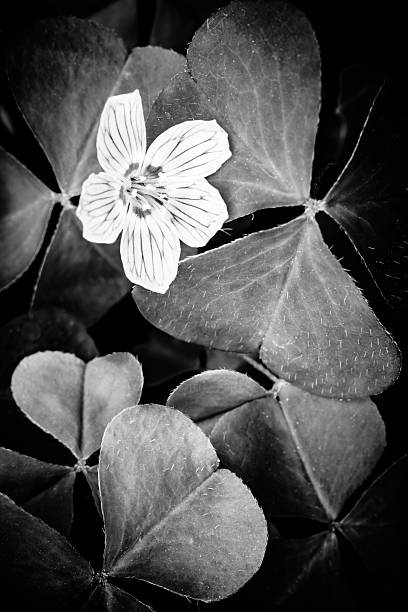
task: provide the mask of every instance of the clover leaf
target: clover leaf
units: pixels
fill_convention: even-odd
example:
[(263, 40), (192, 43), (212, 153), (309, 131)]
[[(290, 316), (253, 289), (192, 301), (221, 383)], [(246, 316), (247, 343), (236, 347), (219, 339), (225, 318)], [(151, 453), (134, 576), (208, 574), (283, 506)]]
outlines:
[(187, 259), (180, 264), (178, 277), (162, 298), (139, 288), (134, 289), (134, 296), (144, 316), (160, 328), (182, 339), (229, 351), (259, 354), (263, 362), (281, 377), (293, 382), (314, 393), (330, 397), (363, 397), (380, 392), (392, 383), (399, 372), (399, 354), (395, 344), (376, 318), (360, 291), (324, 243), (316, 222), (306, 215), (279, 227), (250, 235), (224, 246)]
[[(56, 532), (15, 505), (6, 496), (0, 496), (2, 510), (0, 562), (6, 588), (18, 602), (34, 597), (47, 610), (63, 603), (83, 605), (80, 609), (119, 609), (120, 604), (126, 603), (126, 609), (146, 609), (145, 604), (115, 585), (115, 578), (143, 580), (198, 600), (209, 601), (224, 598), (241, 587), (260, 566), (266, 545), (266, 524), (262, 512), (247, 487), (229, 470), (217, 470), (218, 459), (207, 437), (186, 417), (177, 411), (157, 405), (127, 407), (108, 424), (102, 441), (99, 476), (106, 540), (102, 572), (97, 574), (83, 558)], [(18, 530), (10, 529), (11, 525), (18, 525)]]
[[(406, 457), (397, 461), (367, 487), (366, 483), (385, 449), (385, 427), (372, 400), (341, 401), (314, 396), (283, 381), (278, 381), (272, 391), (265, 390), (242, 374), (220, 370), (197, 375), (184, 383), (170, 395), (168, 403), (176, 408), (180, 407), (197, 418), (219, 415), (213, 420), (210, 437), (223, 467), (233, 470), (250, 487), (270, 521), (279, 527), (283, 520), (284, 536), (271, 539), (261, 571), (242, 595), (258, 603), (261, 609), (289, 605), (291, 609), (302, 609), (306, 602), (316, 601), (313, 595), (319, 588), (319, 605), (343, 610), (348, 601), (351, 607), (356, 595), (346, 576), (351, 553), (344, 551), (344, 537), (351, 543), (372, 575), (386, 575), (389, 585), (396, 585), (404, 569), (403, 555), (406, 538), (405, 517), (406, 507), (403, 482), (407, 475), (408, 463)], [(297, 534), (299, 520), (308, 521), (317, 532), (300, 538)]]
[[(0, 244), (6, 258), (3, 286), (12, 282), (26, 269), (38, 250), (44, 235), (52, 205), (59, 201), (64, 208), (42, 265), (35, 293), (34, 305), (38, 307), (51, 304), (63, 306), (79, 316), (87, 324), (92, 324), (129, 290), (129, 284), (122, 273), (118, 249), (108, 245), (91, 245), (82, 239), (80, 224), (76, 218), (70, 199), (80, 193), (82, 183), (91, 172), (99, 169), (96, 157), (95, 138), (101, 111), (108, 97), (138, 88), (142, 96), (146, 116), (154, 99), (174, 74), (183, 69), (184, 57), (171, 51), (152, 47), (135, 49), (128, 55), (122, 42), (113, 32), (95, 23), (71, 17), (39, 21), (14, 38), (7, 52), (7, 68), (14, 96), (31, 129), (43, 148), (54, 170), (61, 193), (53, 193), (30, 175), (27, 171), (5, 153), (2, 162), (2, 197), (7, 217), (7, 234), (0, 236)], [(11, 260), (8, 254), (22, 251), (19, 260)], [(24, 224), (18, 222), (23, 210)]]
[(50, 434), (68, 449), (73, 456), (74, 466), (48, 464), (7, 449), (0, 449), (0, 489), (25, 507), (65, 533), (69, 533), (73, 514), (72, 494), (76, 475), (81, 471), (87, 480), (98, 508), (99, 499), (95, 467), (87, 463), (92, 454), (99, 449), (105, 428), (109, 421), (125, 407), (136, 404), (140, 398), (143, 381), (141, 366), (135, 357), (126, 353), (118, 353), (96, 358), (86, 364), (80, 359), (73, 355), (56, 351), (46, 351), (34, 354), (22, 360), (14, 372), (12, 379), (12, 392), (17, 405), (30, 420), (44, 431)]
[(260, 385), (248, 376), (231, 370), (223, 369), (217, 369), (198, 374), (182, 382), (168, 397), (166, 405), (175, 408), (190, 417), (205, 433), (209, 434), (215, 424), (223, 414), (239, 406), (255, 399), (265, 397), (268, 392)]
[(50, 217), (54, 196), (53, 192), (49, 189), (15, 158), (0, 147), (0, 197), (2, 204), (0, 211), (0, 255), (2, 263), (0, 274), (0, 288), (5, 288), (19, 277), (29, 266), (38, 252), (44, 238), (47, 225)]
[(146, 126), (151, 139), (171, 125), (190, 119), (215, 119), (227, 131), (233, 156), (210, 180), (221, 192), (228, 205), (230, 218), (239, 217), (262, 208), (299, 205), (309, 197), (313, 152), (320, 105), (320, 60), (318, 46), (311, 26), (304, 14), (287, 3), (281, 2), (233, 2), (213, 15), (196, 33), (189, 47), (187, 56), (189, 73), (181, 74), (174, 78), (153, 106)]
[(408, 135), (408, 117), (406, 96), (397, 84), (386, 82), (377, 87), (366, 121), (350, 158), (335, 183), (324, 197), (325, 210), (340, 226), (352, 242), (386, 302), (399, 312), (405, 312), (408, 288), (406, 271), (404, 267), (407, 257), (405, 251), (408, 238), (407, 228), (408, 222), (406, 199), (406, 169), (408, 161), (406, 142)]
[[(189, 72), (174, 78), (153, 105), (147, 122), (151, 136), (181, 120), (214, 117), (229, 134), (233, 156), (211, 179), (225, 198), (231, 219), (265, 208), (280, 206), (304, 206), (305, 212), (289, 223), (250, 235), (186, 260), (180, 264), (178, 277), (165, 296), (157, 296), (136, 286), (132, 294), (143, 315), (152, 323), (177, 338), (228, 351), (247, 353), (259, 357), (272, 372), (306, 390), (326, 397), (357, 398), (379, 393), (391, 384), (399, 373), (400, 361), (398, 349), (374, 314), (353, 280), (336, 259), (324, 242), (316, 217), (324, 211), (348, 227), (355, 222), (354, 207), (364, 210), (360, 227), (373, 216), (371, 199), (378, 196), (378, 205), (383, 211), (379, 217), (388, 216), (386, 205), (393, 191), (392, 174), (387, 174), (387, 196), (382, 197), (383, 171), (387, 173), (394, 158), (395, 148), (386, 169), (375, 162), (372, 170), (373, 184), (366, 180), (369, 164), (363, 150), (360, 161), (367, 171), (351, 176), (351, 170), (344, 172), (356, 186), (360, 204), (335, 202), (343, 179), (323, 200), (314, 200), (311, 188), (311, 171), (320, 100), (319, 50), (311, 26), (302, 12), (287, 3), (258, 1), (254, 2), (234, 2), (221, 9), (198, 30), (189, 48), (187, 62)], [(389, 275), (389, 266), (381, 258), (383, 272)], [(380, 160), (383, 150), (380, 146), (373, 155)], [(397, 223), (391, 214), (388, 221), (391, 229)], [(384, 240), (381, 228), (377, 226), (378, 241)], [(382, 251), (390, 250), (388, 237)], [(348, 187), (344, 187), (344, 198), (348, 199)], [(394, 248), (403, 248), (399, 238)]]
[(94, 342), (87, 333), (84, 325), (69, 313), (59, 307), (50, 307), (27, 313), (11, 320), (0, 328), (0, 390), (7, 394), (13, 372), (21, 360), (28, 355), (44, 350), (56, 350), (73, 353), (85, 361), (97, 356), (98, 352)]
[(0, 447), (0, 491), (8, 496), (33, 515), (41, 517), (44, 521), (62, 533), (69, 533), (73, 517), (73, 489), (76, 475), (74, 470), (69, 466), (57, 465), (41, 461), (8, 449)]

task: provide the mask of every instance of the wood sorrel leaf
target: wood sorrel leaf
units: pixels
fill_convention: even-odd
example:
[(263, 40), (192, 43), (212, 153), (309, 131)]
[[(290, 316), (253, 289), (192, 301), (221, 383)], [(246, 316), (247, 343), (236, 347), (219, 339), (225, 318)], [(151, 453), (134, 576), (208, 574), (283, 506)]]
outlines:
[(294, 539), (277, 539), (272, 542), (265, 558), (265, 564), (261, 570), (262, 587), (257, 594), (259, 598), (261, 610), (266, 609), (262, 605), (266, 600), (270, 608), (290, 611), (301, 610), (312, 608), (318, 612), (322, 612), (329, 609), (334, 612), (355, 611), (354, 602), (347, 581), (340, 553), (338, 541), (334, 532), (325, 531), (309, 537)]
[(308, 215), (304, 215), (282, 226), (254, 234), (181, 262), (177, 279), (162, 297), (136, 286), (133, 295), (143, 315), (161, 329), (181, 339), (224, 350), (258, 354), (267, 366), (281, 377), (319, 395), (343, 398), (363, 397), (380, 392), (394, 381), (399, 372), (399, 353), (397, 347), (377, 319), (357, 287), (324, 243), (316, 221)]
[(16, 318), (0, 328), (0, 387), (5, 389), (9, 387), (12, 374), (19, 362), (27, 355), (43, 350), (57, 350), (74, 353), (83, 360), (87, 361), (99, 354), (92, 339), (87, 333), (83, 324), (70, 314), (62, 309), (53, 307), (32, 312)]
[(135, 357), (127, 353), (118, 353), (94, 359), (87, 364), (73, 355), (58, 352), (46, 351), (25, 358), (16, 369), (12, 378), (12, 391), (16, 402), (26, 416), (69, 448), (77, 459), (84, 460), (99, 448), (104, 430), (109, 421), (122, 409), (135, 404), (139, 401), (143, 382), (140, 364)]
[(226, 470), (216, 471), (218, 460), (214, 450), (207, 437), (186, 417), (176, 410), (154, 405), (126, 408), (110, 422), (102, 440), (99, 473), (102, 505), (106, 536), (104, 570), (109, 576), (139, 578), (193, 598), (208, 601), (223, 598), (240, 588), (260, 567), (266, 544), (266, 522), (255, 500), (249, 491), (235, 475)]
[(6, 495), (0, 494), (0, 512), (1, 516), (0, 527), (0, 569), (2, 577), (2, 595), (5, 601), (12, 601), (16, 609), (31, 609), (34, 603), (38, 610), (61, 610), (91, 584), (94, 573), (88, 562), (73, 549), (65, 538), (41, 521), (17, 506)]
[(408, 137), (408, 119), (406, 95), (398, 87), (387, 84), (378, 91), (353, 153), (340, 176), (324, 199), (326, 212), (338, 222), (352, 242), (362, 258), (386, 301), (397, 308), (405, 311), (408, 288), (406, 268), (408, 233), (406, 174), (408, 159), (406, 142)]
[(187, 415), (194, 421), (199, 421), (233, 409), (247, 402), (266, 395), (266, 390), (260, 385), (248, 376), (231, 370), (214, 370), (200, 373), (181, 383), (168, 397), (166, 405), (173, 407)]
[(74, 18), (57, 18), (38, 22), (14, 39), (9, 50), (7, 61), (9, 77), (16, 99), (31, 128), (41, 144), (51, 163), (62, 191), (71, 195), (79, 193), (83, 181), (94, 168), (88, 167), (90, 150), (95, 147), (89, 141), (99, 120), (103, 105), (113, 88), (125, 61), (126, 53), (123, 44), (114, 33), (93, 23)]
[(33, 305), (38, 308), (54, 305), (66, 308), (76, 316), (87, 326), (94, 324), (110, 307), (130, 290), (131, 285), (124, 274), (117, 245), (94, 244), (83, 239), (81, 223), (76, 216), (73, 208), (63, 210), (42, 266), (35, 291)]
[(40, 518), (61, 533), (68, 534), (71, 528), (73, 513), (73, 487), (75, 475), (71, 467), (47, 463), (5, 448), (0, 448), (0, 491), (10, 497), (19, 505), (32, 514)]
[(115, 585), (106, 582), (95, 588), (86, 604), (81, 610), (81, 612), (153, 612), (151, 607), (142, 603), (130, 594)]
[(252, 2), (235, 2), (221, 9), (204, 24), (195, 35), (188, 51), (188, 67), (191, 75), (185, 74), (173, 80), (154, 105), (148, 120), (148, 133), (151, 139), (170, 126), (188, 119), (215, 119), (228, 133), (233, 157), (210, 180), (221, 192), (228, 206), (230, 217), (235, 218), (263, 208), (301, 204), (309, 195), (313, 151), (320, 104), (320, 62), (318, 46), (311, 26), (304, 14), (291, 5), (279, 2), (269, 3), (263, 0)]
[(200, 373), (181, 383), (168, 397), (166, 405), (177, 409), (187, 415), (209, 436), (212, 429), (223, 413), (233, 409), (247, 402), (266, 395), (267, 391), (248, 376), (231, 370), (215, 370)]
[(138, 88), (141, 94), (146, 117), (154, 99), (174, 74), (183, 69), (185, 58), (169, 50), (154, 48), (135, 48), (128, 57), (123, 43), (112, 32), (94, 23), (70, 17), (52, 19), (38, 22), (16, 37), (8, 50), (8, 72), (15, 97), (29, 125), (41, 144), (54, 170), (62, 195), (64, 210), (41, 269), (34, 302), (35, 307), (59, 303), (78, 315), (88, 325), (93, 324), (131, 288), (124, 275), (119, 256), (119, 245), (93, 245), (84, 241), (80, 226), (66, 200), (80, 193), (82, 184), (91, 172), (101, 170), (96, 157), (96, 134), (102, 109), (109, 96), (131, 91)]
[(408, 543), (408, 534), (406, 522), (408, 511), (406, 489), (408, 473), (408, 459), (405, 455), (389, 467), (383, 474), (379, 476), (363, 494), (349, 513), (342, 521), (339, 527), (342, 533), (352, 544), (364, 561), (365, 565), (374, 576), (386, 576), (388, 581), (398, 585), (401, 590), (401, 580), (405, 581), (407, 568), (406, 553), (406, 547)]
[(213, 428), (210, 438), (224, 466), (236, 472), (251, 488), (268, 517), (302, 517), (327, 523), (336, 519), (345, 501), (367, 477), (383, 452), (385, 445), (385, 431), (383, 423), (374, 403), (368, 400), (341, 401), (317, 397), (281, 381), (278, 385), (279, 401), (270, 396), (259, 399), (254, 393), (254, 399), (223, 415)]
[(42, 243), (50, 216), (55, 194), (39, 181), (34, 175), (12, 156), (0, 147), (0, 257), (1, 261), (0, 274), (0, 291), (21, 276), (34, 259)]
[(8, 70), (14, 94), (31, 128), (42, 145), (53, 167), (62, 191), (72, 196), (79, 193), (83, 182), (91, 172), (101, 170), (96, 160), (96, 132), (103, 106), (109, 96), (140, 88), (145, 112), (149, 111), (149, 105), (174, 74), (183, 69), (184, 59), (181, 55), (162, 49), (136, 49), (127, 57), (124, 45), (114, 32), (92, 22), (69, 17), (44, 20), (32, 25), (12, 42), (8, 55)]

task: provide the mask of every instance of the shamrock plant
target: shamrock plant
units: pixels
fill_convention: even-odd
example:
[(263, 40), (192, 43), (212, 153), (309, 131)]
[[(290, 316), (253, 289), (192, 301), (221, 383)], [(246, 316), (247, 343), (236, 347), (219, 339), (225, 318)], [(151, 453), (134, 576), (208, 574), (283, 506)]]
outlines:
[(349, 191), (348, 172), (358, 161), (358, 146), (346, 169), (323, 199), (317, 200), (310, 191), (314, 143), (317, 129), (320, 100), (320, 70), (319, 51), (313, 31), (305, 17), (288, 4), (262, 3), (238, 3), (220, 11), (197, 32), (188, 50), (187, 61), (189, 71), (177, 76), (156, 100), (149, 117), (149, 127), (153, 134), (182, 119), (214, 117), (229, 134), (232, 157), (213, 178), (224, 197), (232, 219), (264, 208), (304, 206), (304, 213), (286, 224), (241, 238), (221, 247), (187, 259), (180, 266), (177, 280), (162, 298), (135, 287), (134, 296), (144, 315), (157, 326), (179, 338), (219, 349), (255, 354), (278, 375), (313, 392), (330, 397), (362, 397), (380, 392), (394, 380), (399, 371), (399, 357), (397, 348), (374, 314), (355, 283), (326, 246), (316, 219), (316, 214), (329, 214), (342, 224), (351, 225), (355, 219), (363, 244), (370, 240), (367, 205), (359, 204), (369, 188), (371, 174), (364, 176), (364, 165), (358, 182), (366, 191)]
[[(130, 609), (145, 609), (144, 604), (112, 584), (110, 580), (119, 577), (149, 581), (184, 595), (208, 601), (225, 597), (243, 585), (260, 566), (266, 545), (266, 524), (261, 510), (250, 492), (236, 476), (227, 470), (217, 470), (218, 458), (208, 438), (187, 418), (180, 413), (158, 405), (134, 406), (139, 399), (143, 380), (140, 365), (132, 355), (119, 353), (95, 359), (86, 364), (71, 354), (56, 352), (40, 352), (25, 358), (15, 370), (12, 381), (13, 394), (17, 403), (27, 416), (69, 448), (77, 462), (74, 467), (50, 465), (5, 449), (0, 449), (0, 481), (2, 513), (0, 559), (9, 564), (10, 589), (16, 589), (15, 581), (24, 578), (18, 602), (25, 602), (34, 594), (47, 610), (82, 596), (84, 608), (115, 609), (115, 600), (128, 602)], [(105, 549), (102, 572), (97, 575), (57, 532), (16, 507), (3, 493), (9, 494), (26, 509), (68, 534), (72, 523), (72, 496), (75, 477), (79, 470), (84, 473), (92, 489), (98, 508), (100, 504), (105, 526)], [(89, 466), (86, 461), (102, 444), (99, 466)], [(27, 553), (17, 545), (22, 533), (29, 540)], [(63, 568), (67, 578), (60, 585), (58, 577)], [(47, 560), (37, 561), (38, 546)], [(16, 520), (22, 532), (10, 528)], [(30, 574), (36, 575), (39, 583), (33, 584)]]
[(12, 393), (17, 404), (27, 417), (43, 430), (54, 437), (70, 451), (74, 465), (66, 466), (48, 464), (7, 449), (1, 449), (0, 490), (8, 494), (31, 512), (49, 521), (65, 533), (69, 533), (73, 516), (73, 489), (77, 473), (83, 473), (92, 489), (97, 504), (99, 504), (96, 467), (88, 463), (89, 459), (99, 448), (106, 425), (119, 411), (139, 401), (143, 382), (140, 364), (131, 354), (119, 353), (96, 358), (86, 364), (72, 354), (55, 351), (34, 353), (22, 360), (14, 372), (11, 383)]
[[(244, 479), (259, 500), (270, 524), (288, 532), (290, 539), (274, 537), (269, 544), (269, 549), (260, 574), (245, 592), (246, 601), (267, 601), (274, 606), (314, 604), (317, 609), (354, 609), (356, 594), (348, 590), (343, 576), (352, 566), (363, 581), (364, 565), (369, 569), (372, 581), (387, 575), (387, 597), (394, 599), (393, 587), (403, 577), (404, 531), (406, 504), (403, 483), (407, 476), (408, 456), (404, 456), (374, 478), (370, 476), (386, 447), (384, 423), (374, 403), (369, 399), (344, 402), (312, 395), (284, 381), (278, 381), (272, 393), (245, 375), (230, 370), (216, 370), (197, 375), (185, 381), (169, 395), (167, 404), (187, 414), (207, 432), (223, 464)], [(299, 537), (295, 522), (300, 520), (310, 522), (310, 532)], [(315, 598), (318, 581), (324, 579), (318, 604)], [(358, 563), (353, 562), (350, 552), (353, 548), (358, 557)], [(383, 556), (384, 547), (391, 552), (391, 556)]]
[[(0, 136), (8, 133), (0, 149), (0, 299), (4, 305), (0, 330), (0, 571), (4, 584), (2, 594), (18, 608), (49, 610), (227, 611), (250, 607), (261, 612), (301, 610), (359, 612), (387, 606), (397, 609), (404, 590), (407, 545), (405, 486), (408, 469), (404, 421), (397, 390), (405, 388), (403, 316), (406, 312), (408, 99), (388, 76), (366, 79), (361, 67), (351, 67), (329, 80), (312, 24), (300, 9), (283, 0), (236, 0), (199, 16), (195, 2), (188, 18), (168, 0), (152, 4), (152, 22), (141, 8), (139, 26), (130, 34), (128, 8), (142, 3), (115, 2), (87, 18), (59, 16), (37, 21), (9, 36), (5, 43), (4, 98), (0, 94)], [(339, 90), (328, 92), (339, 76)]]

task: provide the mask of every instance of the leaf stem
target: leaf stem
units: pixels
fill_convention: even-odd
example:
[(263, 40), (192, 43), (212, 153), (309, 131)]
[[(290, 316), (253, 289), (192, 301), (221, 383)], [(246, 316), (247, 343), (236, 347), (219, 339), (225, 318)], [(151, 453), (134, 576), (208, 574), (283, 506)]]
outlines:
[(275, 383), (279, 380), (279, 377), (275, 375), (269, 370), (255, 359), (246, 354), (241, 354), (242, 358), (253, 367), (259, 371), (268, 378)]

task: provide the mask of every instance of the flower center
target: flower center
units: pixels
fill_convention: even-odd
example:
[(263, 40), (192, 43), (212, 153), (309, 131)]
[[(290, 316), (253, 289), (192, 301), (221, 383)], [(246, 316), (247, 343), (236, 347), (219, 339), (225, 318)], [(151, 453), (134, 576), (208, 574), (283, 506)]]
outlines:
[(156, 204), (162, 204), (166, 198), (165, 187), (160, 183), (161, 175), (161, 168), (155, 168), (148, 166), (143, 176), (134, 171), (125, 179), (124, 194), (127, 204), (133, 208), (134, 212), (140, 216), (145, 216), (151, 213), (152, 207)]

